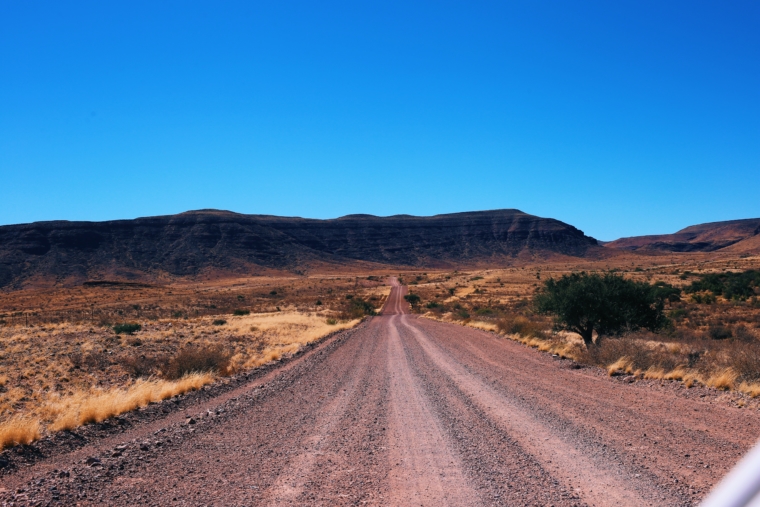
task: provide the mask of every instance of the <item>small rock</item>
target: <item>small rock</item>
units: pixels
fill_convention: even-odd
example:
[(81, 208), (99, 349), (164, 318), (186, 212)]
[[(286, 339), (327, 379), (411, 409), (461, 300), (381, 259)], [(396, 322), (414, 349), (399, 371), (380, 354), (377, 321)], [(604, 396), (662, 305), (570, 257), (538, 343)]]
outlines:
[(97, 465), (101, 463), (100, 459), (99, 459), (95, 457), (89, 457), (85, 460), (85, 464), (89, 466), (93, 466)]
[(61, 478), (66, 478), (70, 476), (70, 472), (66, 471), (61, 471), (58, 473), (58, 477)]
[(186, 420), (186, 424), (191, 425), (197, 424), (195, 419), (191, 417)]
[(10, 462), (5, 458), (0, 457), (0, 469), (2, 469), (8, 466), (9, 466)]

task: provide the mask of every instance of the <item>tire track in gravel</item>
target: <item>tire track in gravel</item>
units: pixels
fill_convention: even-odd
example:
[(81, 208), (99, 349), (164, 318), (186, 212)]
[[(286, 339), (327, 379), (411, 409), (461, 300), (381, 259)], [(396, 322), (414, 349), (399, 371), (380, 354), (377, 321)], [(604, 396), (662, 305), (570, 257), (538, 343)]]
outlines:
[(340, 382), (338, 393), (322, 406), (313, 423), (313, 433), (301, 441), (299, 454), (290, 460), (289, 465), (280, 474), (275, 484), (270, 488), (264, 502), (272, 506), (292, 505), (297, 502), (304, 492), (311, 479), (312, 473), (319, 456), (325, 455), (331, 438), (335, 432), (342, 429), (340, 425), (348, 408), (350, 401), (357, 397), (357, 390), (361, 381), (365, 378), (370, 370), (368, 365), (375, 353), (377, 344), (376, 340), (369, 340), (370, 352), (363, 351), (355, 356), (355, 361), (345, 361), (350, 368)]
[(652, 505), (655, 499), (644, 497), (641, 493), (643, 486), (631, 487), (635, 480), (633, 475), (622, 470), (614, 463), (600, 463), (581, 448), (564, 439), (532, 414), (497, 391), (436, 346), (423, 331), (402, 318), (401, 324), (412, 333), (431, 361), (453, 381), (463, 394), (472, 400), (488, 418), (497, 422), (528, 452), (550, 471), (552, 476), (563, 482), (568, 488), (573, 489), (590, 505), (640, 506)]
[(658, 501), (667, 504), (693, 505), (706, 494), (755, 442), (760, 434), (760, 421), (756, 411), (733, 407), (719, 400), (721, 393), (705, 388), (688, 389), (677, 383), (652, 381), (628, 383), (608, 377), (605, 372), (594, 368), (577, 370), (568, 368), (572, 363), (526, 348), (522, 345), (487, 332), (459, 326), (453, 326), (425, 319), (409, 318), (413, 325), (426, 331), (428, 337), (449, 356), (464, 364), (469, 372), (489, 383), (504, 397), (512, 400), (570, 438), (604, 459), (620, 463), (634, 478), (646, 482), (647, 488), (662, 491)]
[(390, 476), (391, 505), (436, 505), (465, 506), (478, 504), (476, 495), (465, 478), (459, 458), (455, 455), (427, 396), (412, 372), (396, 326), (399, 316), (393, 315), (388, 322), (388, 373), (391, 379), (390, 418), (394, 440), (391, 453), (395, 466)]

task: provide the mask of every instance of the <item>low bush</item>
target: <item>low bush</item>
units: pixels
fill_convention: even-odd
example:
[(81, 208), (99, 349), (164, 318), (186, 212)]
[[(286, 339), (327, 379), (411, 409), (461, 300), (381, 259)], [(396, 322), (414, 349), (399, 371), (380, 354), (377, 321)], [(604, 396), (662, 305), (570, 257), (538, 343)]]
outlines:
[(113, 326), (114, 332), (117, 334), (126, 334), (130, 335), (136, 332), (141, 330), (141, 325), (137, 323), (123, 323), (121, 324), (117, 324)]
[(355, 297), (346, 301), (341, 317), (342, 320), (347, 320), (360, 319), (366, 316), (377, 315), (373, 305), (367, 301), (366, 301), (361, 298)]
[(546, 336), (541, 326), (525, 317), (521, 316), (508, 316), (498, 320), (496, 323), (498, 331), (505, 334), (516, 334), (527, 337), (545, 338)]
[(420, 296), (416, 294), (411, 293), (404, 295), (404, 298), (410, 305), (415, 306), (419, 305), (421, 300)]
[(743, 301), (755, 296), (760, 290), (760, 270), (749, 270), (742, 272), (735, 272), (715, 273), (700, 275), (700, 280), (692, 282), (689, 286), (685, 287), (684, 291), (688, 293), (709, 292), (714, 296), (722, 296), (729, 300), (739, 300)]
[(226, 320), (222, 319), (215, 319), (212, 323), (212, 325), (219, 326), (225, 325), (227, 322)]
[(119, 358), (118, 362), (127, 372), (131, 377), (138, 378), (144, 378), (159, 374), (162, 368), (165, 368), (167, 362), (166, 358), (161, 358), (142, 354), (138, 356), (124, 356)]
[(236, 316), (245, 316), (250, 314), (250, 312), (249, 310), (241, 309), (237, 309), (233, 311), (233, 315)]
[(722, 325), (714, 325), (709, 328), (707, 333), (709, 337), (715, 340), (722, 340), (730, 338), (733, 336), (731, 329), (726, 327)]
[(232, 354), (227, 350), (220, 346), (207, 346), (203, 347), (191, 346), (178, 352), (174, 357), (170, 359), (163, 374), (164, 378), (171, 380), (179, 379), (189, 374), (196, 373), (216, 373), (222, 375), (230, 374), (230, 361)]
[(458, 305), (456, 305), (452, 314), (453, 319), (464, 320), (469, 319), (471, 315), (470, 314), (465, 308)]

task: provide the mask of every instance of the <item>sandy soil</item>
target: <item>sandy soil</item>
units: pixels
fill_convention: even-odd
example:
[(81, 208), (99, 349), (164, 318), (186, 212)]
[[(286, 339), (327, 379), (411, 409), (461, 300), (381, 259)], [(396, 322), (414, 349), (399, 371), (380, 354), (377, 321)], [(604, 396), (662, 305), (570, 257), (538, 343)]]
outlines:
[(73, 452), (57, 454), (0, 476), (0, 505), (139, 505), (695, 505), (760, 435), (760, 417), (753, 411), (647, 384), (626, 384), (591, 368), (574, 369), (571, 364), (486, 332), (408, 315), (402, 298), (406, 287), (394, 287), (383, 314), (354, 330), (337, 335), (285, 365), (213, 399), (206, 399), (109, 437), (95, 440)]

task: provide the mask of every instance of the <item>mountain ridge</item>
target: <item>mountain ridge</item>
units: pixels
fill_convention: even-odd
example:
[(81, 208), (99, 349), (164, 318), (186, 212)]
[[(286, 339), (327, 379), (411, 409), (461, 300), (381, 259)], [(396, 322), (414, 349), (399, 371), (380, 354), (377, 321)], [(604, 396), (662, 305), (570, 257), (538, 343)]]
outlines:
[(609, 242), (603, 243), (603, 247), (636, 252), (717, 252), (747, 253), (760, 252), (760, 218), (754, 218), (704, 223), (690, 226), (671, 234), (638, 236), (622, 238)]
[(592, 250), (601, 250), (596, 241), (571, 225), (553, 219), (534, 216), (514, 209), (443, 214), (428, 217), (353, 215), (324, 220), (268, 215), (248, 215), (222, 210), (194, 210), (172, 215), (100, 222), (51, 221), (0, 226), (0, 287), (15, 286), (34, 278), (81, 281), (109, 277), (138, 279), (166, 274), (173, 276), (195, 276), (210, 270), (233, 273), (249, 273), (270, 270), (300, 272), (315, 265), (365, 263), (388, 266), (452, 266), (499, 261), (536, 253), (582, 257)]

